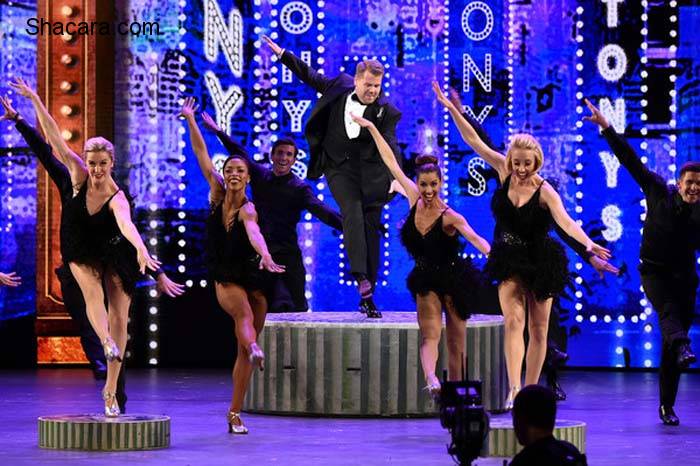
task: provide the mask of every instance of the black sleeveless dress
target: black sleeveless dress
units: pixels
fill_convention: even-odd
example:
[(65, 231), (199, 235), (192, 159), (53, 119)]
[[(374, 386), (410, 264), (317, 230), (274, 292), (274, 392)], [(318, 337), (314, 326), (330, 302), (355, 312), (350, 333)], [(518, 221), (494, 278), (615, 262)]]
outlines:
[(540, 300), (560, 295), (569, 281), (568, 260), (562, 245), (548, 235), (553, 222), (551, 213), (539, 205), (541, 184), (528, 202), (519, 208), (514, 206), (508, 196), (511, 174), (494, 194), (490, 205), (496, 221), (494, 240), (487, 264), (487, 273), (491, 279), (501, 282), (512, 277), (519, 277), (527, 289), (534, 293), (535, 297)]
[(227, 231), (222, 222), (223, 208), (223, 201), (216, 205), (212, 205), (210, 214), (207, 220), (207, 251), (206, 258), (210, 279), (222, 283), (235, 283), (247, 290), (266, 290), (269, 281), (267, 272), (259, 269), (260, 256), (251, 245), (243, 222), (239, 220), (239, 211), (235, 214), (231, 228)]
[[(63, 239), (61, 247), (62, 256), (64, 263), (74, 262), (80, 264), (89, 265), (99, 269), (112, 270), (118, 275), (121, 280), (124, 291), (131, 296), (134, 292), (140, 275), (136, 249), (122, 234), (118, 226), (114, 215), (109, 208), (109, 203), (122, 189), (118, 189), (102, 206), (93, 216), (89, 214), (86, 202), (87, 180), (81, 187), (77, 195), (68, 201), (63, 207), (65, 216), (61, 233)], [(124, 194), (130, 199), (129, 194)]]
[(446, 295), (450, 296), (460, 317), (466, 319), (476, 310), (478, 290), (482, 282), (480, 273), (472, 264), (470, 260), (461, 257), (461, 247), (458, 235), (450, 236), (443, 231), (443, 216), (445, 209), (424, 235), (419, 232), (415, 224), (417, 202), (412, 208), (401, 229), (400, 235), (402, 243), (410, 255), (415, 261), (415, 265), (407, 278), (407, 287), (413, 296), (419, 295), (423, 296), (432, 291), (442, 298)]

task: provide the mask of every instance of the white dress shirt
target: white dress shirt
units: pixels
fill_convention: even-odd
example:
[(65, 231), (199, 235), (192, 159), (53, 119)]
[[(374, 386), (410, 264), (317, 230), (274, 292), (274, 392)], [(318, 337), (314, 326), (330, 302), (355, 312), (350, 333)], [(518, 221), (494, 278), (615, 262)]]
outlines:
[(363, 116), (367, 106), (352, 98), (355, 94), (354, 91), (348, 95), (345, 103), (344, 116), (345, 129), (349, 139), (354, 139), (358, 137), (361, 129), (360, 125), (353, 120), (351, 116), (351, 112), (356, 115)]

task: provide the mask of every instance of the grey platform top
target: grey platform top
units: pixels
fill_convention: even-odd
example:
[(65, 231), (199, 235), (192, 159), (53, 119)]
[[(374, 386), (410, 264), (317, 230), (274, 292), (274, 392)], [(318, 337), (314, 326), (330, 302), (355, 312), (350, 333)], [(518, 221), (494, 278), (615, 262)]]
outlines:
[[(276, 327), (339, 328), (373, 328), (382, 329), (386, 328), (413, 329), (418, 329), (416, 312), (402, 312), (382, 311), (383, 319), (371, 319), (357, 311), (348, 311), (346, 312), (313, 312), (291, 313), (271, 313), (266, 316), (266, 327)], [(467, 322), (467, 327), (494, 327), (503, 326), (503, 316), (475, 314)]]

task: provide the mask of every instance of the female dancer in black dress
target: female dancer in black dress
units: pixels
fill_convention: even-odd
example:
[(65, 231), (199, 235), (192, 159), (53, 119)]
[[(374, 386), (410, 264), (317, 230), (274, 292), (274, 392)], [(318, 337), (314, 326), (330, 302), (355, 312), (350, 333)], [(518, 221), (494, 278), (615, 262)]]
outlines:
[(520, 388), (522, 363), (524, 354), (524, 330), (526, 302), (529, 315), (528, 323), (529, 341), (527, 352), (525, 385), (538, 383), (546, 352), (548, 323), (553, 297), (561, 294), (568, 280), (568, 263), (563, 247), (548, 235), (553, 219), (567, 234), (585, 246), (588, 251), (605, 260), (610, 259), (610, 252), (592, 241), (575, 221), (567, 213), (557, 192), (537, 173), (543, 164), (543, 154), (540, 145), (531, 135), (521, 134), (513, 136), (506, 157), (489, 148), (455, 106), (442, 92), (438, 84), (434, 82), (433, 89), (439, 102), (448, 109), (464, 140), (498, 172), (501, 187), (493, 194), (492, 210), (496, 220), (496, 230), (487, 269), (492, 278), (498, 281), (498, 294), (505, 321), (505, 355), (510, 388), (506, 409), (512, 408), (512, 401)]
[(407, 279), (407, 287), (416, 300), (418, 321), (421, 334), (420, 358), (428, 389), (435, 396), (440, 392), (440, 382), (435, 373), (442, 326), (442, 308), (446, 308), (446, 331), (448, 354), (448, 376), (450, 380), (458, 380), (463, 376), (459, 370), (465, 366), (466, 336), (466, 322), (476, 301), (477, 291), (480, 284), (479, 274), (469, 260), (460, 257), (459, 233), (485, 255), (489, 255), (490, 245), (472, 229), (462, 215), (447, 207), (440, 197), (442, 174), (437, 164), (437, 158), (427, 155), (418, 157), (416, 161), (416, 183), (408, 178), (401, 169), (391, 148), (373, 123), (354, 114), (353, 119), (361, 126), (368, 129), (376, 144), (383, 161), (402, 188), (411, 208), (410, 212), (401, 230), (401, 240), (416, 264)]
[[(36, 93), (20, 79), (10, 85), (24, 96), (30, 98), (46, 137), (69, 172), (73, 186), (73, 198), (64, 204), (61, 250), (63, 262), (68, 263), (84, 297), (89, 321), (102, 343), (108, 364), (107, 378), (103, 392), (106, 416), (114, 417), (120, 414), (115, 392), (127, 338), (128, 313), (137, 278), (147, 269), (156, 270), (161, 263), (151, 258), (131, 218), (131, 208), (128, 198), (112, 178), (111, 173), (114, 163), (113, 144), (101, 137), (88, 139), (84, 144), (83, 158), (71, 150), (61, 135), (60, 130)], [(105, 308), (105, 290), (109, 311)]]
[(281, 273), (285, 269), (273, 261), (258, 225), (256, 207), (246, 198), (245, 189), (250, 180), (248, 161), (239, 156), (229, 156), (222, 167), (223, 177), (218, 173), (211, 160), (204, 140), (195, 119), (197, 107), (193, 98), (186, 98), (181, 112), (187, 121), (190, 132), (190, 139), (201, 170), (210, 187), (210, 204), (211, 212), (207, 222), (207, 262), (210, 276), (215, 283), (216, 296), (221, 307), (234, 319), (237, 342), (237, 357), (233, 370), (233, 394), (227, 418), (230, 433), (244, 434), (248, 432), (240, 417), (240, 411), (254, 366), (263, 368), (264, 354), (256, 343), (257, 337), (263, 330), (267, 309), (267, 303), (264, 293), (266, 285), (265, 272)]

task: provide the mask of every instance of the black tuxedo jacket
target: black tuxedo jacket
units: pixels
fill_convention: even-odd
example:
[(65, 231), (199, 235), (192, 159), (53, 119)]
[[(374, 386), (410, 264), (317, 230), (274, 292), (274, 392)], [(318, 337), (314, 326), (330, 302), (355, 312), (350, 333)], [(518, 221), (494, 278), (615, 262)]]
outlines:
[[(313, 108), (306, 125), (304, 133), (310, 149), (310, 159), (308, 165), (307, 178), (314, 180), (320, 178), (327, 167), (328, 159), (323, 148), (323, 143), (327, 129), (331, 106), (341, 97), (354, 88), (354, 78), (346, 73), (342, 73), (334, 78), (327, 77), (317, 72), (292, 53), (285, 50), (281, 58), (282, 63), (286, 66), (303, 82), (310, 86), (322, 95)], [(377, 110), (375, 115), (364, 114), (366, 118), (373, 121), (382, 135), (391, 147), (399, 163), (402, 162), (397, 146), (395, 130), (401, 115), (400, 111), (387, 100), (381, 93), (373, 108)], [(372, 141), (373, 147), (370, 156), (383, 166), (380, 156), (376, 147)]]

